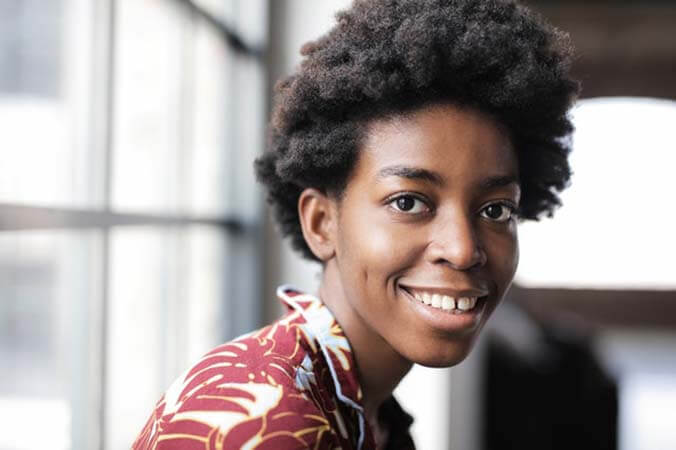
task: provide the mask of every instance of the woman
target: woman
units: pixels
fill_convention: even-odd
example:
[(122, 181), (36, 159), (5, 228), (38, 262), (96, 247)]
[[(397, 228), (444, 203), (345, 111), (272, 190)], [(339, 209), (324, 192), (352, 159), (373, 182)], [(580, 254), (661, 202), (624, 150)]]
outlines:
[(282, 287), (278, 293), (291, 312), (270, 326), (218, 347), (187, 372), (168, 390), (133, 447), (137, 448), (414, 448), (407, 429), (411, 421), (390, 394), (414, 363), (443, 368), (459, 363), (468, 354), (476, 337), (510, 285), (518, 262), (516, 221), (552, 213), (569, 178), (567, 137), (572, 128), (566, 114), (579, 88), (568, 74), (569, 50), (566, 38), (521, 6), (503, 0), (363, 0), (338, 15), (338, 23), (328, 34), (301, 49), (305, 58), (297, 72), (279, 84), (268, 152), (256, 162), (258, 178), (266, 187), (282, 232), (305, 257), (321, 262), (323, 273), (318, 297)]

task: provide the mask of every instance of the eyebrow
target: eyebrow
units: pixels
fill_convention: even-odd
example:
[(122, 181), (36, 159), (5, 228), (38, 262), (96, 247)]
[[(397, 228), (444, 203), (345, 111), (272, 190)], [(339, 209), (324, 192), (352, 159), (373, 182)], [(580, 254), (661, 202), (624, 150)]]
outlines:
[(508, 185), (513, 184), (520, 185), (520, 181), (518, 177), (513, 175), (505, 175), (501, 176), (497, 176), (489, 177), (481, 181), (480, 186), (485, 189), (491, 189), (508, 186)]
[(440, 185), (444, 184), (443, 179), (439, 174), (425, 169), (400, 165), (386, 167), (380, 170), (377, 175), (379, 179), (393, 176), (416, 180), (422, 180), (432, 182), (433, 184)]
[[(435, 172), (425, 169), (400, 165), (385, 167), (378, 172), (378, 179), (393, 176), (416, 180), (421, 180), (428, 181), (440, 186), (444, 184), (443, 177)], [(489, 177), (483, 180), (479, 184), (480, 187), (486, 190), (504, 187), (513, 184), (520, 185), (520, 181), (518, 177), (514, 175), (499, 175)]]

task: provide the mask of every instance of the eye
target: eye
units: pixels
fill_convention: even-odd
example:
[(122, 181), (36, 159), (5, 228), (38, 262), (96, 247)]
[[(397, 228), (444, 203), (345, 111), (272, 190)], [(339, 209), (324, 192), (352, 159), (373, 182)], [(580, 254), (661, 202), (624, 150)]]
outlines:
[(483, 217), (492, 221), (501, 223), (509, 221), (512, 217), (515, 211), (515, 207), (509, 204), (503, 203), (493, 203), (486, 206), (481, 210), (480, 215)]
[(419, 214), (424, 213), (429, 211), (428, 205), (422, 200), (412, 195), (408, 194), (404, 194), (395, 197), (389, 201), (389, 205), (397, 211), (409, 214)]

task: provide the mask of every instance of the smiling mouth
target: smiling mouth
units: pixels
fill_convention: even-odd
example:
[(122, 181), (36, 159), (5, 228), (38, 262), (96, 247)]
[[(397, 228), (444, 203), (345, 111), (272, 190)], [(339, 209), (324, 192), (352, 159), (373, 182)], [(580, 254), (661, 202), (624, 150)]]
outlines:
[(416, 290), (406, 287), (401, 287), (405, 292), (416, 301), (430, 307), (451, 313), (460, 314), (472, 311), (476, 306), (486, 295), (478, 295), (452, 296), (436, 292), (431, 292), (423, 290)]

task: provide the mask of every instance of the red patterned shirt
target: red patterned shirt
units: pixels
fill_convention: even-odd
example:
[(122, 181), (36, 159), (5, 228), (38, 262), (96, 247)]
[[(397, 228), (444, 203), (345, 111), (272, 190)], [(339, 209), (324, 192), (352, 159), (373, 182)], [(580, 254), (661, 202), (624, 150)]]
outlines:
[[(158, 403), (153, 413), (132, 447), (136, 450), (247, 449), (269, 450), (292, 449), (372, 449), (376, 448), (373, 433), (363, 414), (362, 395), (349, 342), (331, 312), (318, 298), (287, 287), (280, 287), (277, 294), (289, 309), (288, 314), (271, 325), (217, 347), (175, 381)], [(408, 430), (412, 420), (391, 397), (380, 409), (380, 419), (388, 430), (387, 449), (414, 449)]]

